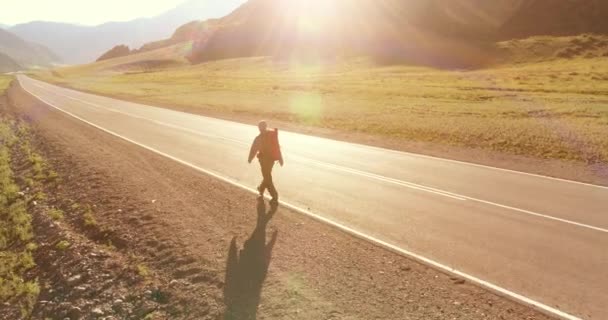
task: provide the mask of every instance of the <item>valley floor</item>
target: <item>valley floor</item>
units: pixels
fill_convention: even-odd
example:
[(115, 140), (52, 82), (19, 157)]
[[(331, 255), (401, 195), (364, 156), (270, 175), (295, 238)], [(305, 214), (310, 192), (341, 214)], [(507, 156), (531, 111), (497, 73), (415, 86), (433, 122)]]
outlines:
[(38, 266), (29, 272), (26, 278), (39, 278), (40, 290), (33, 312), (36, 317), (54, 316), (62, 312), (72, 319), (96, 314), (107, 319), (472, 319), (548, 319), (544, 315), (475, 286), (349, 236), (284, 208), (274, 212), (257, 201), (253, 195), (97, 130), (51, 109), (14, 87), (10, 91), (10, 104), (2, 103), (3, 118), (13, 117), (29, 124), (31, 128), (31, 145), (56, 174), (56, 182), (42, 184), (47, 197), (42, 204), (62, 211), (65, 217), (54, 223), (45, 211), (34, 211), (34, 220), (40, 231), (37, 240), (46, 249), (34, 257)]

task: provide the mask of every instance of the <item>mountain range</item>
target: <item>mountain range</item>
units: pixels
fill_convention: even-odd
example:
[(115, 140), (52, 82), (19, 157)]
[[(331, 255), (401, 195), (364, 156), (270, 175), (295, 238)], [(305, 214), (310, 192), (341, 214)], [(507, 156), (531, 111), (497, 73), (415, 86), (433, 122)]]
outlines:
[(227, 14), (245, 0), (223, 0), (219, 2), (212, 0), (190, 0), (167, 12), (152, 18), (142, 18), (124, 22), (111, 22), (96, 26), (86, 26), (63, 23), (40, 21), (31, 22), (10, 27), (11, 32), (28, 41), (42, 44), (58, 54), (64, 63), (71, 64), (94, 62), (102, 53), (119, 44), (123, 44), (132, 47), (138, 47), (148, 42), (170, 37), (174, 30), (185, 23), (195, 20), (221, 17)]
[[(61, 60), (50, 50), (42, 45), (26, 41), (6, 30), (0, 28), (0, 51), (3, 55), (2, 59), (4, 61), (5, 71), (8, 67), (6, 66), (13, 66), (13, 69), (19, 66), (29, 67), (34, 66), (48, 66)], [(17, 70), (6, 70), (9, 71), (15, 71)], [(7, 61), (9, 57), (11, 61)]]
[(487, 47), (497, 41), (541, 35), (571, 35), (589, 32), (608, 33), (608, 1), (602, 0), (418, 0), (318, 0), (296, 1), (268, 0), (250, 0), (231, 14), (214, 23), (213, 32), (196, 42), (192, 56), (194, 62), (216, 59), (260, 55), (291, 56), (295, 53), (307, 56), (333, 56), (357, 54), (376, 56), (383, 60), (404, 59), (415, 62), (447, 65), (456, 64), (479, 63), (491, 58), (493, 53), (486, 51)]
[(0, 52), (0, 73), (19, 71), (24, 67), (21, 66), (9, 56)]
[[(348, 55), (369, 55), (382, 61), (405, 60), (410, 62), (438, 65), (462, 65), (483, 63), (493, 59), (492, 47), (495, 42), (539, 35), (565, 36), (586, 33), (608, 33), (608, 1), (602, 0), (324, 0), (224, 0), (219, 3), (212, 0), (191, 0), (157, 17), (138, 19), (126, 22), (114, 22), (92, 27), (50, 22), (34, 22), (13, 26), (8, 30), (33, 43), (40, 43), (58, 54), (63, 61), (70, 64), (92, 62), (109, 50), (115, 48), (109, 56), (129, 54), (171, 46), (186, 41), (194, 42), (189, 57), (193, 63), (216, 59), (262, 55), (285, 56), (332, 57)], [(44, 48), (36, 47), (35, 52), (44, 52)], [(29, 64), (17, 59), (20, 64)]]
[(437, 0), (310, 0), (306, 1), (250, 0), (231, 14), (218, 21), (212, 35), (196, 43), (192, 59), (196, 62), (221, 58), (260, 55), (291, 56), (295, 54), (309, 56), (371, 55), (386, 59), (402, 58), (396, 56), (405, 56), (412, 61), (424, 63), (434, 63), (440, 61), (445, 64), (464, 63), (460, 61), (463, 57), (477, 61), (482, 58), (476, 53), (477, 49), (460, 41), (464, 38), (479, 40), (491, 37), (487, 30), (497, 29), (517, 11), (523, 0), (495, 0), (490, 3), (483, 0), (454, 0), (449, 2)]

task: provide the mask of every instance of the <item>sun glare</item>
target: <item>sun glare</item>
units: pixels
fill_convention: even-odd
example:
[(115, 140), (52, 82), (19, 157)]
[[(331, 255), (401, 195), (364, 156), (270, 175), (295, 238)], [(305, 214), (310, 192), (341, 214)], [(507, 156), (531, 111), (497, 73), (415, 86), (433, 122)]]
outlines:
[(298, 31), (306, 33), (320, 32), (336, 19), (337, 7), (337, 1), (319, 0), (289, 0), (282, 3), (288, 7), (286, 11), (290, 12), (290, 16), (296, 19), (298, 26)]

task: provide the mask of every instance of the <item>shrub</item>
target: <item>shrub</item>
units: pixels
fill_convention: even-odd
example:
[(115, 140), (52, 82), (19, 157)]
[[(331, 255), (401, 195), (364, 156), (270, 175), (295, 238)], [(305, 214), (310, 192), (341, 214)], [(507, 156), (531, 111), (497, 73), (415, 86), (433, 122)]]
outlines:
[(138, 275), (142, 277), (146, 277), (150, 275), (150, 271), (147, 266), (143, 264), (139, 264), (138, 266), (137, 264), (137, 271)]
[(56, 221), (61, 220), (64, 218), (64, 212), (58, 209), (50, 209), (48, 213), (49, 217), (54, 220)]
[(66, 240), (61, 240), (63, 241), (58, 242), (56, 246), (57, 249), (62, 251), (70, 247), (71, 244)]
[(97, 222), (93, 215), (92, 210), (91, 212), (90, 210), (85, 213), (84, 213), (83, 217), (84, 221), (84, 225), (88, 227), (96, 226), (97, 224)]

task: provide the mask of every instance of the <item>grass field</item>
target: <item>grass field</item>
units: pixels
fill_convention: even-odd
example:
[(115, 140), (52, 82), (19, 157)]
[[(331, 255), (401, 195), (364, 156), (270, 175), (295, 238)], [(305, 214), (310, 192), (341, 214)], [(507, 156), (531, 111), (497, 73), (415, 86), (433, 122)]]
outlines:
[[(36, 245), (33, 241), (32, 217), (28, 212), (26, 203), (19, 192), (20, 188), (15, 182), (14, 174), (11, 168), (12, 148), (20, 140), (15, 130), (16, 124), (0, 114), (0, 256), (0, 301), (7, 302), (19, 309), (23, 318), (27, 318), (33, 307), (40, 289), (37, 281), (26, 281), (25, 276), (26, 272), (36, 266), (31, 252), (36, 249)], [(0, 75), (0, 97), (4, 94), (6, 88), (13, 78)]]
[(0, 96), (4, 94), (5, 90), (7, 89), (11, 82), (13, 78), (14, 77), (8, 76), (0, 75)]
[(96, 64), (38, 72), (38, 78), (80, 89), (152, 104), (185, 108), (198, 112), (218, 112), (230, 115), (244, 114), (349, 132), (358, 132), (377, 136), (470, 148), (479, 148), (539, 158), (572, 160), (587, 163), (608, 163), (608, 61), (600, 56), (563, 58), (499, 66), (491, 69), (468, 71), (448, 71), (422, 67), (378, 65), (364, 58), (334, 63), (315, 64), (280, 62), (264, 57), (217, 61), (191, 66), (179, 59), (173, 59), (171, 51), (166, 50), (139, 56), (127, 57)]

